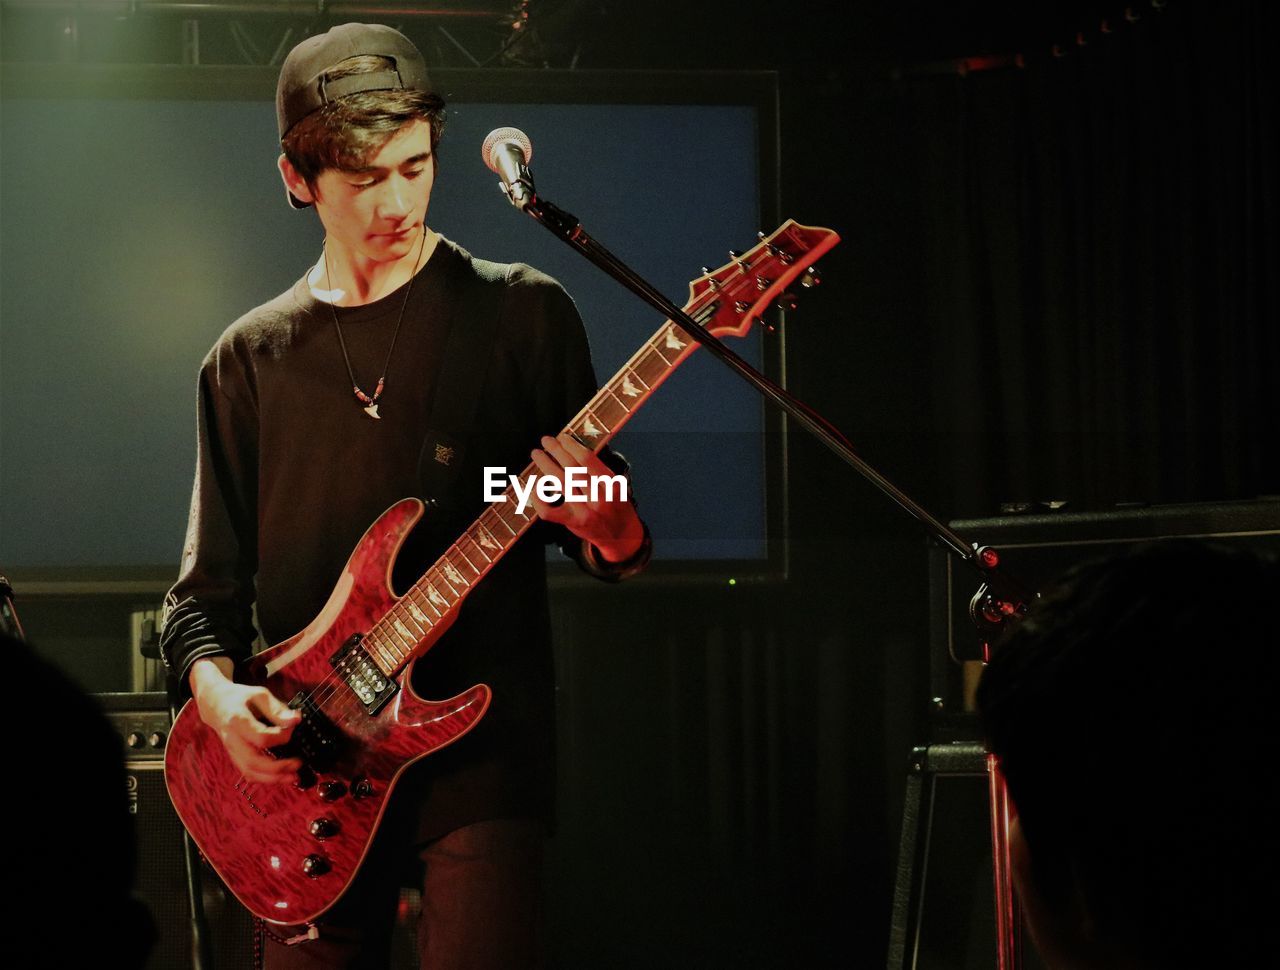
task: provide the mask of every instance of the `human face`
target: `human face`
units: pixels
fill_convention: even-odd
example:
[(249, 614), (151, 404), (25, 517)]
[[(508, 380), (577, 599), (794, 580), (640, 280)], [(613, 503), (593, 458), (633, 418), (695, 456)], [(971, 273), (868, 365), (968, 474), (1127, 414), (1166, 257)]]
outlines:
[(400, 128), (365, 165), (357, 169), (326, 169), (315, 180), (314, 205), (327, 233), (327, 244), (334, 258), (356, 263), (392, 263), (415, 251), (424, 230), (424, 221), (434, 181), (435, 161), (431, 151), (430, 127), (427, 121), (415, 120)]

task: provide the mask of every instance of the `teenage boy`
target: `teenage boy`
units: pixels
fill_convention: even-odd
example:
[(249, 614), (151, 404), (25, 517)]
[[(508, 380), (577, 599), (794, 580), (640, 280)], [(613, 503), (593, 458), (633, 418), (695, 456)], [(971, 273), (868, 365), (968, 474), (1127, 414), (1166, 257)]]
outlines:
[[(267, 643), (290, 637), (319, 614), (359, 537), (382, 511), (407, 494), (440, 499), (399, 556), (397, 586), (408, 585), (483, 507), (483, 465), (522, 469), (531, 455), (541, 473), (558, 477), (571, 465), (602, 475), (619, 470), (617, 455), (597, 456), (569, 436), (544, 437), (564, 426), (597, 389), (582, 325), (572, 302), (556, 282), (527, 266), (488, 264), (431, 230), (424, 221), (436, 176), (444, 103), (430, 85), (421, 55), (407, 38), (388, 27), (347, 23), (300, 43), (284, 61), (277, 90), (281, 175), (294, 208), (314, 207), (326, 234), (322, 254), (292, 288), (244, 316), (222, 335), (203, 363), (198, 384), (198, 462), (181, 575), (168, 597), (162, 647), (166, 661), (248, 781), (290, 784), (302, 764), (266, 753), (290, 737), (298, 715), (265, 689), (236, 683), (233, 672), (255, 638), (252, 611)], [(414, 687), (425, 697), (449, 696), (480, 681), (493, 687), (492, 707), (470, 736), (413, 766), (395, 792), (377, 840), (356, 881), (313, 933), (267, 930), (268, 967), (384, 966), (400, 880), (407, 863), (425, 862), (419, 945), (424, 968), (539, 966), (539, 870), (553, 787), (553, 681), (543, 548), (526, 537), (505, 556), (469, 597), (456, 624), (415, 668)], [(554, 540), (589, 573), (614, 581), (643, 569), (652, 544), (631, 503), (615, 499), (553, 506), (534, 498), (542, 540)], [(316, 936), (290, 946), (286, 938)]]

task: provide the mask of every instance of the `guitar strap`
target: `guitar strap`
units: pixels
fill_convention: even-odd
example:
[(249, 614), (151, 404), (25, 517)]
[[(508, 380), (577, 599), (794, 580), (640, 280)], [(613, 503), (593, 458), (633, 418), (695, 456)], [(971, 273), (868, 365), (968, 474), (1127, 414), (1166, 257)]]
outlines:
[(460, 265), (450, 275), (446, 299), (451, 303), (447, 334), (437, 371), (429, 421), (418, 462), (418, 473), (422, 496), (446, 512), (461, 504), (457, 480), (466, 465), (467, 446), (477, 431), (475, 425), (476, 413), (495, 345), (499, 319), (506, 292), (507, 265), (472, 259), (473, 275)]

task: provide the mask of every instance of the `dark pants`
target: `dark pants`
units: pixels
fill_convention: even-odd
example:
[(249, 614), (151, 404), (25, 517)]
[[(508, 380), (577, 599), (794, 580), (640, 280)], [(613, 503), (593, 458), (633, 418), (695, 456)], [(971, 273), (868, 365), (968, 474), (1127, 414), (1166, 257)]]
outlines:
[[(467, 825), (419, 848), (418, 855), (424, 865), (422, 908), (418, 926), (418, 946), (421, 970), (519, 970), (543, 967), (541, 876), (545, 827), (539, 820), (499, 819)], [(340, 902), (319, 923), (319, 938), (286, 946), (281, 940), (306, 931), (267, 927), (263, 950), (265, 970), (385, 970), (389, 963), (389, 947), (405, 860), (390, 857), (392, 850), (376, 842), (367, 861)]]

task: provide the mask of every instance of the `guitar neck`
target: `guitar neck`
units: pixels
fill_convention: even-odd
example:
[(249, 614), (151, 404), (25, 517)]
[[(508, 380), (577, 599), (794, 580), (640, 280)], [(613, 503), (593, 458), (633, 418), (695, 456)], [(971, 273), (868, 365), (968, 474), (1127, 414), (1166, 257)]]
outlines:
[[(518, 512), (514, 486), (509, 485), (499, 500), (489, 505), (367, 634), (362, 645), (388, 677), (398, 672), (415, 654), (419, 645), (436, 626), (450, 620), (466, 596), (538, 518), (529, 506)], [(698, 345), (669, 320), (659, 328), (563, 429), (596, 453), (605, 446), (656, 389)], [(531, 462), (517, 477), (524, 484), (539, 472)]]

